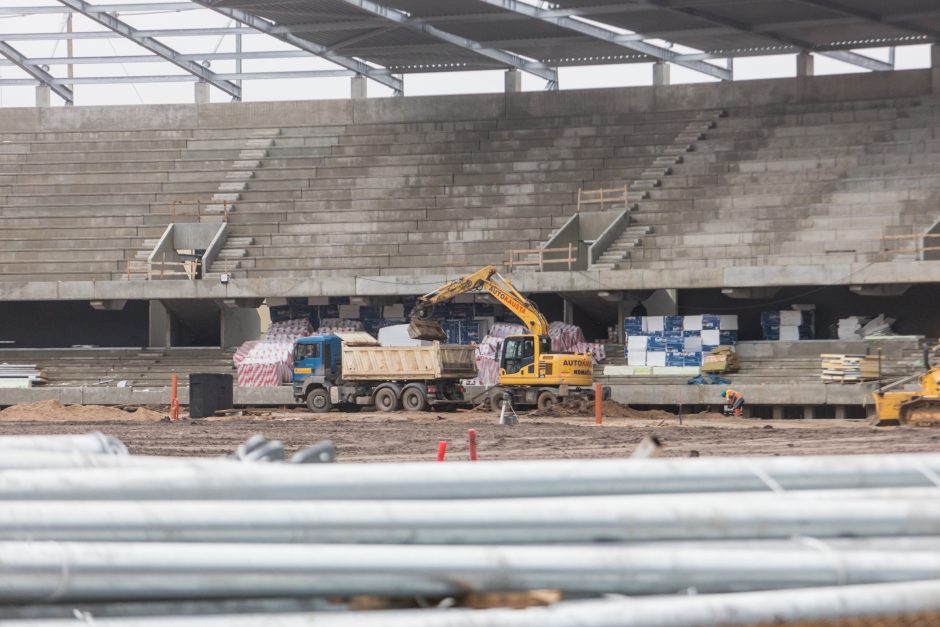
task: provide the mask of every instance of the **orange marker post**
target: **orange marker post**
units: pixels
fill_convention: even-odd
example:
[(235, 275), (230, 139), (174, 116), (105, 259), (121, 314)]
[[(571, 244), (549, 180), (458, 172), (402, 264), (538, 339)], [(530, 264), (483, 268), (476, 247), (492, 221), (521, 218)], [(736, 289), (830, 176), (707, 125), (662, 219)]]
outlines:
[(471, 428), (472, 429), (468, 429), (469, 451), (469, 456), (471, 461), (477, 461), (476, 430)]
[(599, 383), (595, 383), (594, 387), (595, 397), (595, 424), (601, 425), (603, 421), (602, 410), (602, 385)]
[(172, 374), (171, 379), (171, 393), (170, 416), (171, 420), (175, 421), (179, 421), (178, 381), (178, 374)]
[(445, 459), (447, 445), (447, 441), (439, 441), (436, 461), (443, 462)]

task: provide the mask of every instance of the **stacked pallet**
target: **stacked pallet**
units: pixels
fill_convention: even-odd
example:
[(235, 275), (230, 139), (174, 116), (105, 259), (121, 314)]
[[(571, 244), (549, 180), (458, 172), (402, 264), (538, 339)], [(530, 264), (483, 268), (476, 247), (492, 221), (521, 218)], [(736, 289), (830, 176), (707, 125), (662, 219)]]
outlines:
[(876, 380), (879, 375), (878, 357), (856, 354), (821, 354), (822, 368), (821, 380), (825, 383), (855, 383)]

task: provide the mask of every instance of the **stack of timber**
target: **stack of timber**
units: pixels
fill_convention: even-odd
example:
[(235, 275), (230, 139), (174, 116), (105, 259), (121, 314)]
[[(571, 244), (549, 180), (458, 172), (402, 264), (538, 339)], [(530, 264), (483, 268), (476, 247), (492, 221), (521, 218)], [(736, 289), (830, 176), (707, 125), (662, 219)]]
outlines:
[(40, 369), (34, 364), (27, 365), (23, 364), (16, 364), (2, 363), (0, 366), (0, 388), (28, 388), (35, 384), (44, 384), (49, 382), (45, 371)]
[(821, 380), (825, 383), (855, 383), (876, 380), (879, 374), (878, 357), (856, 354), (821, 354), (822, 368)]

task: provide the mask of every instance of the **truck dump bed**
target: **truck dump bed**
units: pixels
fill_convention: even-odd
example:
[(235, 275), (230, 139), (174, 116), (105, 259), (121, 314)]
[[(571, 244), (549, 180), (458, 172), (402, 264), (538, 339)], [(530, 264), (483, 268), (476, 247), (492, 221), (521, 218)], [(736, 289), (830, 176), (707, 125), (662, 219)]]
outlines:
[(471, 346), (457, 345), (443, 345), (437, 342), (427, 346), (395, 347), (386, 347), (378, 345), (348, 344), (344, 342), (342, 358), (344, 380), (351, 381), (381, 380), (400, 381), (410, 380), (419, 381), (427, 381), (445, 379), (468, 379), (476, 377), (475, 348)]

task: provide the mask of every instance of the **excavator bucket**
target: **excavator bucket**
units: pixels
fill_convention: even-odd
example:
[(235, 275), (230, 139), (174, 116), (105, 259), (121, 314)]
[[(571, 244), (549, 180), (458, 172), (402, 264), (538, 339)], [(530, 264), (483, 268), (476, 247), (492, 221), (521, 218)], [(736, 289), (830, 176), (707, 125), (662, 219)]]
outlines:
[(408, 334), (412, 339), (421, 340), (446, 342), (449, 338), (437, 321), (433, 319), (428, 319), (412, 318), (408, 328)]

